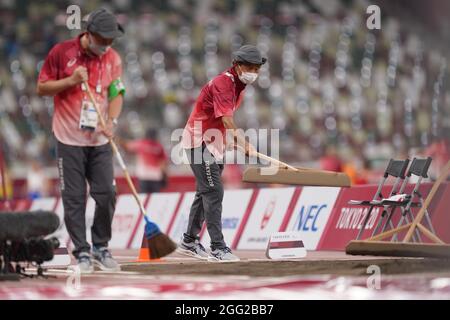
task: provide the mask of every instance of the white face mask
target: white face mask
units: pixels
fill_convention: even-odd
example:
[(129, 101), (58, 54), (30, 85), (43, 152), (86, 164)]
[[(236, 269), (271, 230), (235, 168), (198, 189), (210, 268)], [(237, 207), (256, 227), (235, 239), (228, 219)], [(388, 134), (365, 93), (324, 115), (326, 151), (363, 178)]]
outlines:
[(245, 84), (250, 84), (254, 82), (257, 79), (258, 75), (257, 73), (249, 72), (245, 72), (241, 70), (241, 75), (238, 75), (239, 79)]
[(111, 46), (110, 45), (104, 46), (97, 44), (91, 35), (89, 33), (89, 48), (95, 55), (100, 56), (104, 54), (108, 51)]

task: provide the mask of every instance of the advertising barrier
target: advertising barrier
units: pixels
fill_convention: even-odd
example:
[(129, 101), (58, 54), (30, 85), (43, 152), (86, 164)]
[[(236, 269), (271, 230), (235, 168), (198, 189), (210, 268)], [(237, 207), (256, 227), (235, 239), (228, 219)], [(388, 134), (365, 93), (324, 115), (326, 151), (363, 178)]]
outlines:
[[(343, 188), (332, 211), (331, 216), (319, 242), (317, 250), (344, 250), (347, 244), (352, 240), (356, 239), (359, 230), (365, 218), (369, 211), (368, 207), (347, 204), (351, 200), (371, 200), (376, 192), (377, 186), (360, 186), (362, 187)], [(383, 207), (375, 207), (372, 211), (367, 224), (361, 238), (362, 239), (370, 237), (380, 218), (383, 211)], [(422, 184), (420, 192), (426, 196), (431, 188), (431, 184)], [(395, 227), (400, 219), (401, 210), (397, 209), (392, 220)], [(382, 195), (388, 196), (392, 186), (387, 185), (382, 190)], [(409, 194), (412, 191), (413, 185), (409, 185), (404, 192)], [(413, 208), (413, 214), (417, 213), (418, 208)]]
[[(348, 204), (349, 200), (367, 200), (372, 199), (377, 186), (358, 186), (349, 188), (311, 187), (296, 187), (226, 190), (224, 196), (222, 222), (223, 231), (226, 242), (232, 249), (247, 250), (265, 250), (271, 234), (281, 231), (293, 231), (300, 232), (305, 248), (309, 250), (344, 250), (349, 241), (354, 240), (363, 221), (368, 212), (368, 208)], [(180, 192), (147, 194), (140, 195), (149, 217), (156, 222), (162, 231), (170, 236), (174, 241), (179, 242), (187, 226), (189, 213), (195, 192)], [(145, 222), (132, 195), (119, 195), (113, 222), (112, 237), (109, 248), (116, 249), (140, 249), (143, 239)], [(431, 202), (429, 210), (436, 233), (443, 241), (450, 243), (450, 183), (443, 183)], [(71, 242), (64, 224), (63, 202), (57, 198), (44, 198), (31, 201), (14, 201), (13, 209), (50, 210), (57, 212), (61, 222), (60, 228), (52, 235), (60, 239), (61, 247), (71, 249)], [(86, 226), (87, 240), (91, 243), (91, 227), (94, 220), (95, 202), (89, 196), (86, 208)], [(370, 237), (384, 209), (379, 207), (373, 210), (361, 239)], [(209, 247), (210, 237), (205, 227), (201, 233), (201, 240), (205, 247)], [(423, 183), (420, 190), (425, 199), (431, 189), (432, 183)], [(401, 212), (399, 208), (394, 215), (393, 224), (397, 225)], [(392, 187), (388, 185), (381, 191), (387, 196)], [(410, 193), (414, 185), (409, 185), (405, 193)], [(419, 208), (414, 208), (412, 214), (416, 214)]]
[[(233, 190), (225, 191), (224, 195), (222, 217), (222, 230), (226, 244), (231, 247), (235, 241), (240, 226), (242, 222), (254, 191), (253, 189), (246, 189), (244, 190)], [(202, 231), (201, 242), (207, 249), (210, 245), (210, 237), (205, 226)]]
[(266, 188), (260, 189), (255, 203), (238, 244), (236, 249), (255, 249), (264, 250), (266, 247), (271, 234), (279, 231), (286, 213), (293, 199), (293, 196), (296, 189), (295, 187), (290, 187), (286, 188)]
[(318, 244), (330, 218), (333, 208), (341, 188), (331, 187), (304, 187), (293, 211), (288, 223), (287, 227), (284, 231), (297, 231), (301, 235), (304, 245), (307, 250), (316, 250)]

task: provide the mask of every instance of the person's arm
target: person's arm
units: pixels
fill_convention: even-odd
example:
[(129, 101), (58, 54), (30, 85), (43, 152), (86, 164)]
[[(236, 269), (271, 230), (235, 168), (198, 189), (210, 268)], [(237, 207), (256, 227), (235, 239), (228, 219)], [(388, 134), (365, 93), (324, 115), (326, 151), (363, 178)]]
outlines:
[(115, 121), (113, 121), (118, 119), (121, 113), (123, 104), (123, 97), (121, 94), (117, 96), (114, 99), (109, 102), (108, 117), (106, 121), (106, 128), (101, 128), (100, 131), (102, 133), (109, 138), (112, 138), (114, 135)]
[(79, 84), (83, 82), (88, 80), (88, 76), (87, 69), (82, 66), (78, 66), (74, 71), (71, 76), (67, 77), (63, 79), (55, 80), (48, 80), (44, 82), (38, 80), (37, 89), (37, 94), (40, 96), (53, 96), (71, 87)]
[(114, 134), (114, 130), (118, 119), (121, 113), (123, 104), (123, 98), (125, 94), (125, 87), (121, 80), (122, 72), (122, 65), (120, 56), (116, 53), (114, 53), (114, 57), (112, 75), (113, 80), (108, 88), (108, 98), (109, 102), (108, 113), (108, 119), (106, 119), (106, 127), (101, 129), (102, 133), (109, 138), (112, 138)]
[(160, 169), (162, 173), (162, 188), (165, 188), (168, 184), (168, 174), (169, 176), (168, 169), (169, 165), (168, 160), (168, 158), (163, 146), (160, 143), (160, 151), (161, 149), (160, 157), (160, 161), (159, 163)]
[(240, 147), (244, 150), (246, 155), (251, 156), (255, 155), (257, 151), (253, 145), (249, 143), (238, 129), (236, 125), (232, 116), (223, 116), (222, 119), (224, 126), (227, 130), (231, 130), (231, 131), (233, 135), (233, 142), (236, 146)]
[(167, 175), (168, 171), (168, 161), (164, 159), (165, 160), (161, 160), (159, 165), (161, 170), (163, 173), (163, 175)]
[(233, 119), (235, 98), (234, 95), (234, 83), (228, 77), (224, 76), (225, 77), (214, 79), (211, 85), (211, 89), (213, 94), (214, 114), (216, 118), (221, 118), (222, 121), (225, 128), (233, 134), (233, 146), (242, 148), (246, 155), (250, 156), (255, 155), (256, 149), (248, 142), (246, 140), (244, 136), (238, 129)]
[(161, 144), (160, 146), (161, 150), (160, 159), (161, 157), (160, 163), (160, 167), (163, 172), (167, 173), (168, 165), (168, 158), (163, 146)]
[(109, 120), (116, 119), (120, 116), (122, 110), (123, 102), (123, 96), (121, 95), (119, 95), (109, 102), (109, 108), (109, 117), (108, 115)]

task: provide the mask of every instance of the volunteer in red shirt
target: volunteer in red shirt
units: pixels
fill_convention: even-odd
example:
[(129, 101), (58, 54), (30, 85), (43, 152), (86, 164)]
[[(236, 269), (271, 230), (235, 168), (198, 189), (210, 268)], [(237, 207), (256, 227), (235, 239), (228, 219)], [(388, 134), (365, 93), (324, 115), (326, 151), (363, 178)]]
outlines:
[[(247, 155), (255, 155), (255, 149), (251, 144), (247, 143), (243, 135), (239, 133), (233, 119), (233, 114), (239, 107), (243, 98), (243, 92), (246, 86), (256, 80), (260, 68), (266, 61), (256, 47), (251, 45), (245, 45), (235, 52), (232, 67), (217, 76), (207, 83), (202, 89), (186, 125), (183, 135), (183, 146), (189, 159), (190, 165), (196, 179), (196, 195), (190, 211), (188, 226), (177, 251), (183, 254), (206, 260), (240, 260), (231, 251), (224, 241), (221, 219), (222, 213), (223, 187), (222, 180), (224, 145), (230, 145), (239, 146), (245, 150)], [(209, 255), (199, 241), (199, 234), (205, 220), (211, 240), (211, 250)], [(227, 142), (225, 134), (229, 130), (234, 138)]]
[[(125, 89), (121, 81), (122, 70), (121, 59), (117, 52), (111, 47), (115, 38), (123, 35), (124, 31), (113, 14), (102, 8), (91, 13), (88, 18), (87, 31), (75, 38), (55, 45), (46, 58), (39, 75), (37, 90), (39, 95), (54, 96), (53, 132), (57, 140), (57, 159), (64, 212), (64, 220), (69, 234), (74, 245), (73, 253), (77, 260), (82, 273), (94, 272), (94, 263), (104, 270), (120, 270), (119, 266), (107, 248), (111, 237), (111, 227), (115, 209), (116, 195), (115, 190), (111, 147), (108, 142), (108, 138), (113, 136), (114, 129), (121, 111)], [(94, 222), (92, 228), (92, 256), (90, 245), (86, 239), (85, 213), (87, 196), (87, 182), (89, 186), (89, 191), (96, 203)], [(104, 117), (107, 121), (106, 127), (100, 126), (98, 117), (84, 85), (86, 80)]]
[(139, 180), (140, 188), (140, 193), (149, 193), (158, 192), (163, 188), (164, 188), (167, 182), (167, 156), (163, 146), (161, 144), (157, 139), (157, 131), (152, 128), (147, 130), (145, 138), (137, 140), (126, 142), (124, 146), (126, 150), (137, 155), (136, 171), (136, 175)]

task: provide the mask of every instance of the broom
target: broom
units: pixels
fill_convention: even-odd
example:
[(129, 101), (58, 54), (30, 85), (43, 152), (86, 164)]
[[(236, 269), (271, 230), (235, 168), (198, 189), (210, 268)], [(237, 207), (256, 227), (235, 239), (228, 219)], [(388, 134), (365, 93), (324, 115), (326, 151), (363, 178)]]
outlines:
[[(280, 171), (277, 175), (263, 176), (257, 168), (249, 168), (243, 173), (243, 182), (272, 183), (277, 183), (301, 185), (321, 186), (342, 187), (347, 187), (351, 186), (351, 181), (347, 174), (343, 173), (333, 172), (309, 168), (299, 167), (294, 167), (279, 160), (258, 152), (255, 152), (254, 156), (269, 162), (273, 165), (287, 170)], [(238, 145), (238, 148), (245, 153), (245, 149)]]
[(8, 192), (6, 182), (6, 169), (5, 161), (3, 156), (3, 152), (0, 145), (0, 170), (1, 178), (2, 196), (4, 203), (5, 209), (10, 211), (11, 207), (9, 200)]
[[(141, 213), (144, 217), (146, 223), (145, 226), (145, 235), (150, 253), (150, 259), (157, 259), (168, 255), (177, 249), (177, 245), (168, 236), (163, 233), (155, 223), (150, 220), (146, 213), (141, 201), (138, 196), (137, 192), (132, 181), (124, 161), (120, 153), (116, 144), (111, 137), (109, 140), (111, 146), (124, 173), (126, 180), (139, 207)], [(93, 96), (88, 84), (86, 80), (84, 83), (89, 97), (98, 115), (101, 125), (106, 129), (106, 124)]]

